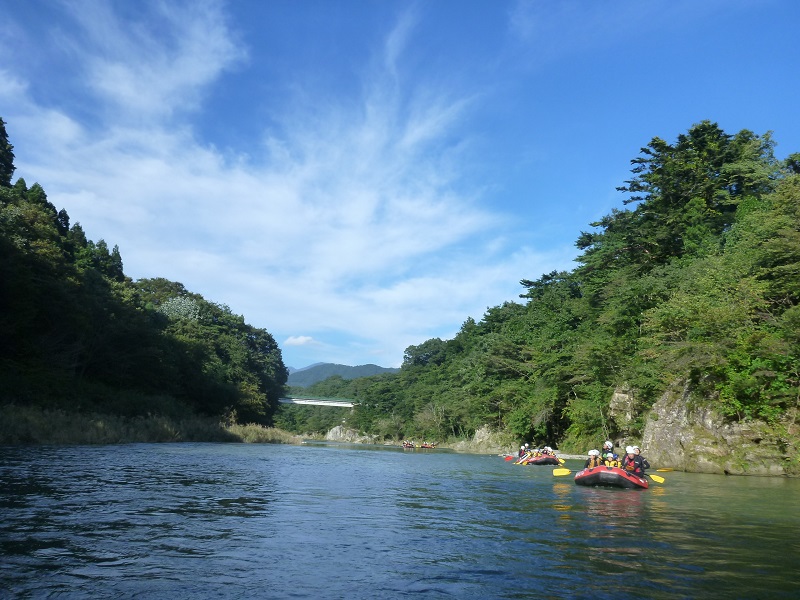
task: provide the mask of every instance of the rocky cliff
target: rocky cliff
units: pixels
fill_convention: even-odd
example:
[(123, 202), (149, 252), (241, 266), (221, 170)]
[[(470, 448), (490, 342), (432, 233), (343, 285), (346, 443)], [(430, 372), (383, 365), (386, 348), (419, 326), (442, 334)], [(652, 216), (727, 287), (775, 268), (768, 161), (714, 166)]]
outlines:
[(800, 475), (800, 427), (797, 423), (797, 411), (793, 410), (783, 421), (772, 424), (759, 421), (731, 422), (715, 411), (709, 403), (693, 401), (687, 384), (679, 383), (663, 394), (651, 409), (646, 422), (642, 442), (643, 452), (653, 466), (673, 468), (692, 472), (746, 475)]
[(363, 435), (356, 431), (342, 426), (337, 426), (327, 432), (325, 439), (327, 441), (332, 441), (352, 443), (376, 443), (376, 437), (374, 436)]

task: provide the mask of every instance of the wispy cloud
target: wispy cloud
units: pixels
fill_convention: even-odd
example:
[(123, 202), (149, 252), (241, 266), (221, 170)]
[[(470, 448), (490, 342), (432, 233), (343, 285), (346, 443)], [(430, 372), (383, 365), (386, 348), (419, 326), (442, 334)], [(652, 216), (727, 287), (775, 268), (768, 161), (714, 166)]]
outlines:
[(202, 91), (218, 77), (220, 72), (246, 57), (246, 53), (232, 38), (219, 2), (214, 0), (203, 0), (195, 2), (150, 3), (146, 12), (134, 8), (124, 16), (114, 12), (114, 4), (98, 1), (70, 4), (72, 16), (81, 29), (79, 37), (62, 31), (61, 41), (80, 61), (85, 73), (87, 86), (109, 105), (116, 121), (125, 115), (141, 120), (153, 117), (168, 116), (177, 110), (196, 109), (200, 103)]
[[(453, 335), (463, 320), (514, 295), (517, 280), (568, 262), (568, 255), (544, 256), (523, 248), (512, 253), (501, 235), (509, 220), (484, 205), (480, 190), (464, 189), (461, 176), (471, 168), (470, 141), (458, 129), (476, 98), (471, 90), (449, 89), (434, 81), (405, 81), (401, 69), (376, 67), (364, 74), (363, 94), (355, 104), (333, 98), (312, 108), (296, 96), (261, 106), (282, 126), (264, 131), (262, 147), (223, 153), (201, 140), (185, 115), (176, 120), (176, 113), (195, 108), (222, 72), (248, 55), (226, 25), (217, 2), (153, 5), (160, 23), (158, 32), (149, 28), (152, 19), (126, 21), (103, 3), (91, 3), (72, 13), (82, 31), (61, 39), (76, 59), (76, 77), (85, 72), (85, 94), (98, 100), (105, 125), (90, 124), (64, 106), (39, 103), (23, 73), (14, 72), (12, 61), (0, 59), (15, 85), (1, 97), (14, 103), (5, 116), (18, 151), (18, 172), (41, 182), (56, 205), (63, 206), (94, 240), (102, 237), (121, 248), (127, 274), (135, 278), (161, 276), (177, 280), (214, 301), (226, 303), (252, 323), (268, 329), (289, 348), (316, 348), (327, 353), (319, 359), (353, 363), (365, 355), (379, 356), (385, 364), (397, 365), (404, 347), (438, 335)], [(371, 65), (398, 65), (414, 28), (414, 16), (402, 18)]]

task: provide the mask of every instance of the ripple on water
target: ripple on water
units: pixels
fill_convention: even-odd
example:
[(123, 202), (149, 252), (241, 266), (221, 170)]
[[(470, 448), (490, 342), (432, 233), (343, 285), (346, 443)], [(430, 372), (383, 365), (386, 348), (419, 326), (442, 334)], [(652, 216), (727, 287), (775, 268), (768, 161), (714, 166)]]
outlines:
[[(22, 596), (117, 597), (426, 598), (490, 598), (755, 597), (766, 588), (772, 597), (795, 597), (800, 590), (792, 574), (798, 556), (800, 483), (670, 474), (665, 485), (645, 491), (583, 488), (543, 467), (519, 467), (494, 457), (342, 447), (190, 444), (144, 445), (71, 448), (12, 448), (0, 454), (0, 587)], [(767, 493), (771, 503), (750, 510)]]

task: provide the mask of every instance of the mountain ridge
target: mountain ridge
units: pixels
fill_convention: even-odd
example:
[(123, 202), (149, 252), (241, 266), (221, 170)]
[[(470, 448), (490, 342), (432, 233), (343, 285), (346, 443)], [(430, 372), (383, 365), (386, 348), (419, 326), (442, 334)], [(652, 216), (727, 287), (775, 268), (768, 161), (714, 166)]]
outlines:
[(386, 373), (397, 373), (399, 368), (385, 368), (371, 363), (363, 365), (351, 366), (332, 363), (316, 363), (300, 369), (288, 367), (289, 373), (287, 385), (292, 386), (305, 387), (334, 376), (339, 376), (346, 380)]

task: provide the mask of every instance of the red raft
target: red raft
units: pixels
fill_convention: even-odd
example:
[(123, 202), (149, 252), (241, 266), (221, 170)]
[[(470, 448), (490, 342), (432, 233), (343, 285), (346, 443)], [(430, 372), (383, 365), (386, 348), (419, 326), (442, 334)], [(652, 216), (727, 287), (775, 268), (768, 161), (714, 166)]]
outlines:
[(581, 470), (575, 476), (575, 483), (579, 485), (590, 486), (598, 486), (617, 487), (629, 489), (648, 489), (649, 485), (647, 480), (617, 467), (600, 466)]
[(524, 464), (531, 465), (560, 465), (560, 462), (557, 457), (551, 456), (541, 456), (527, 460)]

